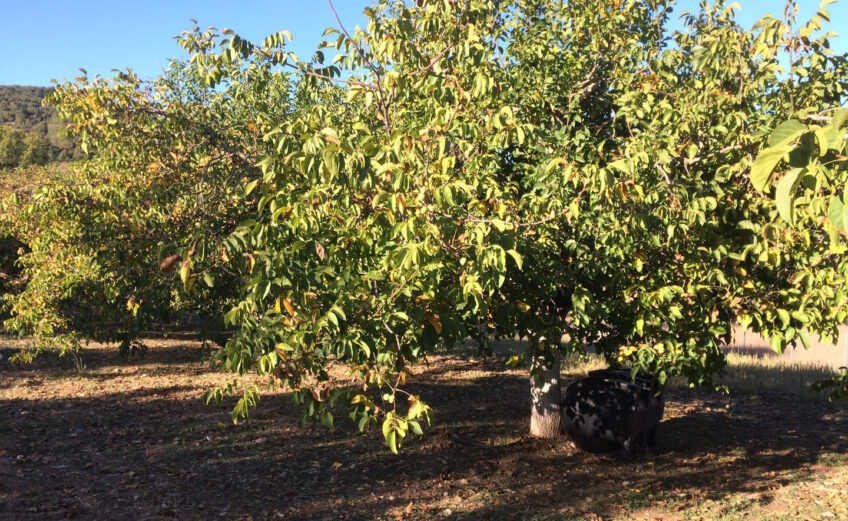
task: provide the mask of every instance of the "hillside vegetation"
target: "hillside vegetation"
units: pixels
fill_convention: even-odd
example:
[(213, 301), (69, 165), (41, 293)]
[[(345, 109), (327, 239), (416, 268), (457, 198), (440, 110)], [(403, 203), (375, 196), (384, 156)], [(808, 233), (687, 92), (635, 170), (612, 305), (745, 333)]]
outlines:
[(65, 125), (59, 119), (55, 109), (43, 104), (43, 99), (53, 88), (28, 86), (0, 86), (0, 167), (5, 169), (20, 166), (38, 165), (80, 157), (80, 153), (76, 150), (73, 142), (62, 134)]

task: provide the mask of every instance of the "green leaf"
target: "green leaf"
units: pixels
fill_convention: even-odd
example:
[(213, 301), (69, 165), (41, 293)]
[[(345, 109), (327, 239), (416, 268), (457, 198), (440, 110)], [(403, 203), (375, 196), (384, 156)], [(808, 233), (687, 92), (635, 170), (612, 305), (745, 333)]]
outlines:
[(513, 249), (508, 249), (510, 250), (506, 250), (506, 253), (512, 257), (516, 264), (519, 270), (523, 270), (523, 261), (522, 257), (517, 251)]
[(780, 180), (777, 185), (775, 200), (780, 216), (790, 224), (794, 226), (794, 195), (800, 182), (800, 173), (803, 171), (799, 168), (793, 168), (785, 175)]
[(751, 168), (750, 179), (754, 188), (761, 192), (764, 192), (769, 183), (773, 170), (782, 159), (787, 154), (794, 148), (790, 146), (784, 145), (782, 146), (765, 148), (756, 159)]
[(844, 233), (848, 232), (848, 208), (838, 196), (832, 196), (830, 199), (827, 214), (830, 221), (833, 226)]
[(809, 335), (807, 331), (803, 329), (798, 330), (798, 332), (800, 338), (805, 349), (805, 350), (809, 350), (810, 348), (810, 340)]
[(769, 147), (773, 147), (786, 144), (792, 141), (805, 132), (807, 128), (804, 124), (797, 120), (789, 120), (780, 124), (770, 135), (768, 142)]
[(260, 180), (255, 180), (250, 182), (244, 187), (245, 196), (249, 195), (256, 187), (259, 184)]
[(423, 431), (418, 421), (410, 421), (409, 424), (410, 428), (414, 434), (419, 435), (423, 435)]
[(801, 311), (792, 311), (791, 316), (803, 324), (807, 324), (810, 320), (810, 316), (805, 313)]
[(781, 354), (784, 352), (786, 344), (785, 339), (781, 336), (777, 334), (773, 334), (769, 339), (770, 347), (775, 353)]
[(391, 412), (383, 422), (382, 428), (382, 432), (386, 440), (388, 440), (389, 435), (392, 431), (392, 420), (390, 416)]
[(848, 108), (837, 111), (833, 117), (831, 122), (831, 126), (838, 130), (845, 129), (848, 125)]
[(398, 434), (396, 431), (392, 430), (389, 435), (388, 440), (388, 445), (390, 449), (394, 454), (398, 454)]
[(843, 131), (838, 130), (831, 126), (827, 126), (817, 129), (815, 132), (815, 136), (819, 149), (819, 157), (825, 156), (830, 150), (839, 151), (841, 148), (844, 135)]
[(614, 161), (609, 164), (610, 167), (620, 171), (621, 172), (626, 174), (630, 173), (630, 161), (626, 159), (621, 159)]

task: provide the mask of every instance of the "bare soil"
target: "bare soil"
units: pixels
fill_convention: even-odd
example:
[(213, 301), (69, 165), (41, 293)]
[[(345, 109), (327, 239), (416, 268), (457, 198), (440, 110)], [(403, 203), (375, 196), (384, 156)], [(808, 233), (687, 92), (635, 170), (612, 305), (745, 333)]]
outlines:
[(178, 340), (155, 340), (143, 360), (122, 361), (114, 348), (98, 347), (85, 351), (86, 370), (77, 374), (70, 359), (45, 354), (32, 365), (9, 365), (16, 344), (0, 341), (0, 520), (265, 520), (588, 519), (848, 519), (848, 414), (828, 403), (780, 394), (718, 395), (671, 388), (657, 448), (643, 459), (624, 463), (579, 452), (566, 439), (538, 440), (526, 437), (529, 421), (529, 381), (525, 370), (505, 368), (501, 361), (460, 354), (438, 356), (416, 369), (410, 386), (435, 408), (436, 422), (422, 437), (409, 439), (397, 457), (387, 450), (378, 431), (359, 435), (339, 410), (335, 431), (316, 425), (297, 426), (297, 411), (280, 393), (265, 394), (251, 420), (233, 426), (229, 415), (233, 402), (220, 407), (203, 405), (200, 395), (229, 378), (204, 365), (198, 345)]

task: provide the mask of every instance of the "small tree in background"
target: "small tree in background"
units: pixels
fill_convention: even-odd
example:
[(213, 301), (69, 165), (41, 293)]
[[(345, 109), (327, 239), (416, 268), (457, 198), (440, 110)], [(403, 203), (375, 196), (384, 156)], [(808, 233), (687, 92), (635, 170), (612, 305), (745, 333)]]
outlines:
[(47, 164), (50, 160), (51, 156), (51, 146), (49, 140), (42, 134), (38, 132), (30, 132), (24, 140), (24, 149), (20, 159), (20, 166), (38, 166)]
[(9, 126), (4, 126), (0, 135), (0, 168), (12, 168), (16, 167), (21, 163), (21, 159), (27, 148), (26, 137), (26, 133), (19, 129)]

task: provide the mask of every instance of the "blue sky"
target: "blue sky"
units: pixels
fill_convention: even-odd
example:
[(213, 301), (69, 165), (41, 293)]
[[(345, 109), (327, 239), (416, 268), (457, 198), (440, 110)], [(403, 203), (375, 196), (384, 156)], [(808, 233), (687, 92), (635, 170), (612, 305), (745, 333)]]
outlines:
[[(184, 55), (172, 37), (191, 27), (190, 18), (196, 18), (200, 26), (228, 27), (250, 40), (260, 40), (269, 34), (284, 29), (290, 30), (295, 38), (290, 50), (305, 58), (310, 56), (326, 27), (336, 25), (325, 0), (251, 0), (242, 2), (214, 0), (152, 0), (133, 2), (110, 0), (12, 0), (4, 3), (0, 23), (0, 84), (49, 85), (51, 79), (74, 78), (81, 66), (91, 73), (110, 74), (111, 69), (133, 68), (143, 77), (152, 77), (160, 72), (170, 58)], [(737, 16), (741, 24), (747, 28), (767, 12), (780, 17), (784, 4), (783, 0), (736, 0), (743, 7)], [(845, 34), (832, 42), (838, 51), (848, 51), (848, 0), (841, 0), (828, 8), (832, 17), (831, 30), (844, 29)], [(336, 8), (348, 28), (365, 23), (361, 12), (371, 0), (335, 0)], [(820, 0), (799, 0), (803, 19), (815, 12)], [(674, 19), (685, 9), (697, 10), (698, 0), (679, 0)]]

